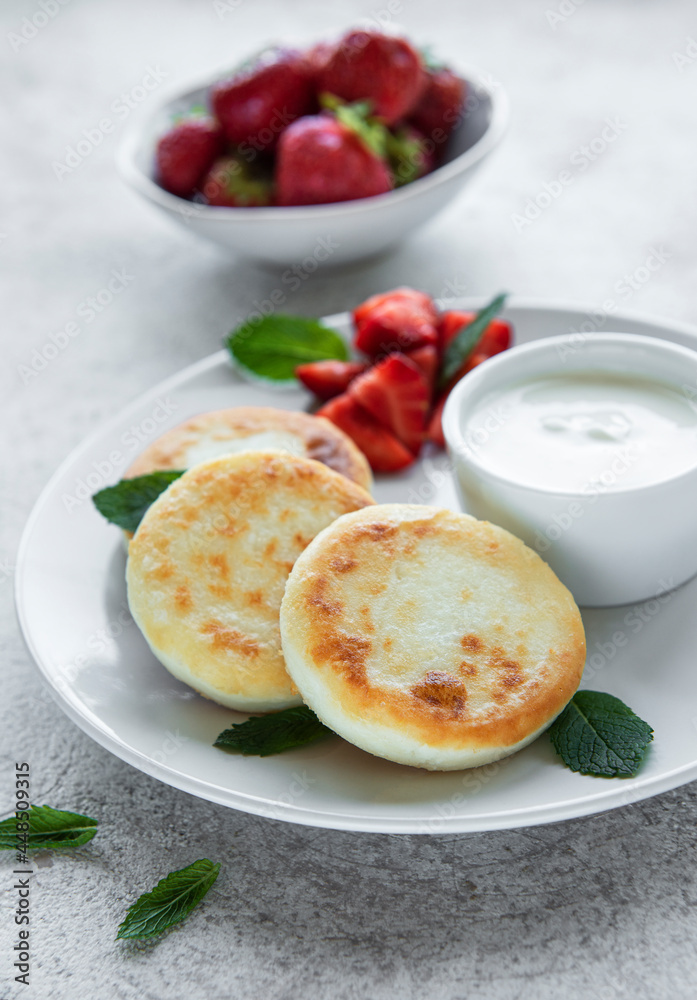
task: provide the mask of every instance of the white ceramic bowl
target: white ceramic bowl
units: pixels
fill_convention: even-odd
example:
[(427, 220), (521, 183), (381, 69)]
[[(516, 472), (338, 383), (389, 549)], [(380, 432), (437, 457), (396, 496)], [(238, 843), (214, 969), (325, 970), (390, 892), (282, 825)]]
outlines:
[[(674, 386), (693, 398), (697, 393), (697, 352), (663, 340), (628, 334), (604, 333), (553, 337), (513, 348), (480, 365), (454, 388), (446, 405), (443, 418), (444, 432), (464, 505), (476, 517), (491, 520), (518, 535), (550, 564), (581, 606), (613, 606), (648, 600), (680, 585), (697, 573), (697, 452), (694, 466), (685, 472), (653, 484), (594, 491), (561, 491), (527, 485), (488, 470), (480, 459), (486, 448), (485, 431), (474, 442), (464, 430), (468, 417), (485, 397), (528, 379), (577, 372), (603, 372), (648, 377)], [(495, 412), (488, 433), (495, 434), (498, 425)]]
[(207, 93), (210, 85), (225, 74), (219, 73), (196, 86), (168, 98), (132, 125), (119, 148), (118, 163), (122, 176), (135, 191), (175, 221), (197, 235), (209, 239), (241, 255), (274, 264), (289, 265), (307, 263), (309, 269), (347, 263), (378, 254), (399, 243), (410, 231), (428, 222), (452, 200), (503, 136), (507, 121), (507, 101), (501, 85), (487, 83), (479, 73), (467, 69), (460, 74), (467, 80), (468, 94), (462, 119), (444, 147), (444, 163), (431, 174), (388, 194), (342, 203), (301, 207), (233, 208), (199, 205), (170, 194), (154, 182), (154, 153), (157, 140), (170, 126), (175, 115), (185, 113), (197, 105), (207, 105)]

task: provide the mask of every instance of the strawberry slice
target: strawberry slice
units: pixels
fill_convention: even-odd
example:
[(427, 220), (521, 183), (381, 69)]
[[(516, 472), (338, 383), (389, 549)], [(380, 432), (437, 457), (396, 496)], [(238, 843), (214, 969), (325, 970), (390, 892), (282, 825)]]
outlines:
[[(510, 347), (512, 336), (512, 329), (509, 323), (498, 318), (493, 320), (486, 329), (476, 348), (477, 352), (485, 353), (488, 358)], [(439, 346), (442, 353), (463, 327), (474, 320), (476, 313), (453, 310), (441, 314), (438, 330)]]
[(349, 387), (348, 394), (395, 434), (398, 439), (414, 454), (418, 453), (426, 428), (426, 418), (430, 397), (428, 384), (417, 365), (404, 354), (394, 353), (359, 377)]
[[(444, 449), (445, 443), (442, 425), (442, 413), (449, 394), (455, 384), (470, 371), (478, 365), (509, 347), (512, 339), (512, 329), (509, 323), (497, 318), (491, 322), (470, 355), (448, 384), (445, 390), (440, 394), (428, 423), (427, 438)], [(449, 311), (442, 314), (439, 326), (439, 343), (442, 354), (461, 329), (475, 318), (476, 313), (456, 311)]]
[(380, 425), (371, 414), (356, 402), (347, 392), (331, 400), (316, 412), (316, 416), (325, 417), (346, 433), (365, 455), (375, 472), (395, 472), (405, 468), (414, 462), (414, 455), (386, 428)]
[(331, 360), (324, 360), (298, 366), (295, 370), (295, 375), (315, 396), (324, 401), (328, 400), (343, 393), (352, 381), (369, 367), (366, 363)]
[(410, 288), (400, 288), (393, 291), (373, 296), (356, 308), (353, 313), (356, 332), (354, 342), (357, 349), (374, 358), (398, 351), (408, 351), (424, 345), (438, 345), (438, 313), (430, 296)]
[(444, 450), (446, 446), (442, 425), (442, 418), (443, 410), (449, 394), (446, 392), (439, 399), (430, 417), (427, 430), (427, 435), (428, 439)]
[(439, 356), (437, 348), (432, 345), (426, 345), (409, 351), (406, 356), (419, 368), (429, 387), (430, 393), (432, 396), (435, 385), (439, 366)]

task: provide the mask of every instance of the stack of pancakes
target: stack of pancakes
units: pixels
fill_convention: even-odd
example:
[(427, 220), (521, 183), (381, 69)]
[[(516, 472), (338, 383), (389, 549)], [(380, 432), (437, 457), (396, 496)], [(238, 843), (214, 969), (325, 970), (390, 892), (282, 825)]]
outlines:
[(128, 473), (137, 476), (158, 469), (188, 468), (149, 508), (130, 544), (127, 574), (129, 605), (155, 656), (176, 676), (210, 699), (243, 712), (269, 712), (306, 702), (332, 730), (370, 753), (403, 763), (439, 770), (471, 767), (504, 757), (530, 742), (553, 721), (577, 689), (586, 656), (583, 626), (573, 598), (542, 559), (507, 531), (464, 515), (428, 506), (374, 503), (368, 491), (372, 479), (365, 459), (348, 437), (323, 418), (265, 408), (239, 408), (201, 416), (166, 434), (141, 456)]

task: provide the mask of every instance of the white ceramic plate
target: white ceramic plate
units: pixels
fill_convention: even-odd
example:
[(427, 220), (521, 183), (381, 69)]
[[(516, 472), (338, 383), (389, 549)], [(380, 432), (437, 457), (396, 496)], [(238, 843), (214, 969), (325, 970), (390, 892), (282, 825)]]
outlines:
[[(645, 605), (585, 612), (589, 657), (583, 686), (616, 694), (655, 727), (655, 741), (639, 774), (633, 779), (600, 779), (576, 775), (563, 766), (545, 736), (521, 752), (498, 763), (463, 772), (431, 773), (377, 759), (336, 738), (270, 758), (240, 757), (212, 748), (218, 732), (243, 717), (207, 701), (174, 679), (153, 657), (127, 611), (124, 577), (125, 553), (119, 530), (102, 520), (87, 497), (102, 486), (116, 481), (138, 451), (166, 429), (199, 412), (241, 404), (270, 404), (287, 409), (305, 408), (309, 397), (302, 391), (273, 392), (238, 379), (221, 350), (149, 391), (89, 438), (60, 467), (37, 502), (22, 539), (17, 566), (17, 608), (26, 641), (61, 707), (89, 736), (127, 762), (166, 783), (206, 799), (252, 813), (319, 827), (393, 833), (446, 833), (520, 827), (591, 814), (654, 795), (697, 777), (696, 581)], [(697, 329), (620, 314), (607, 317), (577, 308), (514, 301), (506, 315), (514, 324), (517, 343), (570, 331), (596, 329), (654, 335), (697, 348)], [(428, 456), (408, 473), (379, 480), (375, 491), (378, 501), (421, 502), (458, 506), (445, 455)], [(333, 316), (327, 322), (345, 331), (347, 319)], [(479, 304), (465, 301), (450, 307), (474, 308)]]

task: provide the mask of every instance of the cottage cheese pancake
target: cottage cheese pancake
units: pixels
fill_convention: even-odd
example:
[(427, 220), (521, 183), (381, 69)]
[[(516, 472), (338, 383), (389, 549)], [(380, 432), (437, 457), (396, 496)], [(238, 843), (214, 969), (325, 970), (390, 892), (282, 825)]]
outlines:
[(282, 452), (249, 451), (200, 463), (169, 486), (148, 509), (130, 545), (127, 572), (128, 598), (132, 614), (156, 657), (178, 678), (213, 700), (232, 708), (251, 711), (276, 710), (302, 702), (285, 669), (279, 634), (279, 608), (286, 580), (295, 560), (316, 534), (339, 516), (372, 503), (370, 495), (358, 485), (319, 462)]
[(327, 420), (304, 413), (265, 407), (238, 407), (198, 415), (162, 435), (141, 454), (126, 472), (127, 479), (157, 470), (187, 469), (208, 459), (245, 450), (282, 450), (321, 462), (367, 489), (373, 484), (368, 461), (349, 437)]
[(367, 752), (401, 763), (444, 771), (486, 764), (522, 748), (546, 728), (570, 700), (580, 681), (585, 658), (585, 639), (580, 615), (571, 595), (540, 557), (506, 530), (463, 514), (424, 505), (379, 504), (343, 516), (320, 533), (297, 560), (286, 586), (281, 609), (281, 633), (287, 668), (304, 699), (326, 725)]

